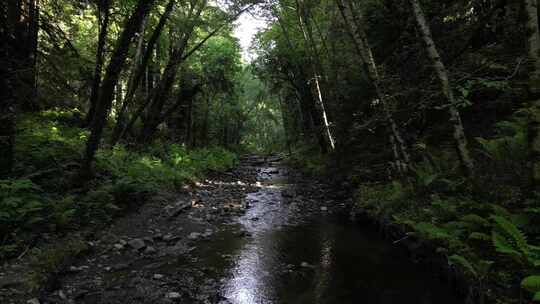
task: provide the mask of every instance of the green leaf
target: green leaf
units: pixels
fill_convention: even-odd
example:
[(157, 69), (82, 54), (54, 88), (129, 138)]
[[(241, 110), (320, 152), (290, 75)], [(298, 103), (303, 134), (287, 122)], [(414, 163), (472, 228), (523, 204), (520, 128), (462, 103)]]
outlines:
[(475, 240), (488, 241), (490, 240), (490, 236), (484, 233), (478, 232), (473, 232), (469, 235), (468, 239), (471, 240)]
[(540, 292), (536, 292), (534, 295), (532, 300), (534, 301), (532, 302), (540, 302)]
[(533, 293), (537, 293), (540, 292), (540, 278), (539, 274), (534, 276), (530, 276), (523, 279), (521, 283), (521, 287), (526, 290)]
[(514, 248), (513, 244), (511, 243), (504, 237), (500, 234), (494, 231), (492, 233), (492, 241), (494, 245), (497, 252), (509, 255), (517, 261), (520, 262), (522, 261), (522, 254)]
[(473, 275), (475, 278), (478, 275), (476, 270), (472, 264), (464, 257), (460, 255), (453, 255), (448, 258), (449, 263), (452, 265), (458, 265), (464, 268), (468, 273)]

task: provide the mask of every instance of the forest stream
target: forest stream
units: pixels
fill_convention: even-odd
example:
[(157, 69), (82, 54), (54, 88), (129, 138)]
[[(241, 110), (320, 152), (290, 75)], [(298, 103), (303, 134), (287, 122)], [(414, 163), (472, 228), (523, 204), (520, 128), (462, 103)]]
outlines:
[[(199, 187), (193, 197), (192, 207), (177, 216), (177, 210), (153, 218), (160, 207), (154, 204), (122, 219), (96, 240), (94, 253), (81, 259), (66, 275), (58, 279), (54, 291), (40, 300), (46, 303), (230, 303), (238, 304), (257, 303), (434, 303), (442, 304), (462, 303), (435, 275), (409, 260), (398, 246), (382, 238), (377, 231), (347, 219), (346, 200), (337, 196), (324, 185), (305, 178), (282, 165), (277, 157), (268, 159), (251, 157), (243, 159), (241, 166), (231, 172), (218, 173)], [(174, 205), (185, 208), (184, 198)]]

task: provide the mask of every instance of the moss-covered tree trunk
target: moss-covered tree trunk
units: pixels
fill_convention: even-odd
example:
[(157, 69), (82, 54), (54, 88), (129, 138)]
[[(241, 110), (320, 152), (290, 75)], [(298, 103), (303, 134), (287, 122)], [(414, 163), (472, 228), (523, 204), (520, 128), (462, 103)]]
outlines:
[(524, 0), (526, 15), (527, 13), (526, 25), (528, 36), (527, 44), (528, 48), (528, 66), (530, 105), (530, 112), (531, 114), (528, 128), (531, 177), (533, 188), (536, 191), (540, 190), (540, 33), (538, 19), (538, 5), (537, 0)]
[(114, 94), (114, 90), (118, 82), (119, 77), (125, 63), (132, 40), (139, 29), (144, 19), (148, 15), (156, 1), (157, 0), (139, 0), (132, 14), (127, 21), (118, 40), (110, 61), (107, 67), (106, 73), (102, 83), (94, 117), (91, 126), (91, 132), (86, 144), (85, 154), (81, 171), (81, 176), (86, 177), (90, 176), (92, 163), (100, 143), (103, 131), (107, 121), (108, 114), (112, 105)]
[(473, 175), (474, 171), (474, 162), (471, 156), (468, 148), (468, 144), (460, 114), (456, 106), (456, 102), (449, 78), (447, 70), (442, 60), (432, 37), (432, 34), (419, 1), (417, 0), (410, 0), (411, 5), (423, 40), (425, 45), (426, 51), (435, 71), (441, 86), (443, 94), (447, 103), (447, 107), (453, 129), (453, 136), (460, 161), (465, 173), (469, 176)]

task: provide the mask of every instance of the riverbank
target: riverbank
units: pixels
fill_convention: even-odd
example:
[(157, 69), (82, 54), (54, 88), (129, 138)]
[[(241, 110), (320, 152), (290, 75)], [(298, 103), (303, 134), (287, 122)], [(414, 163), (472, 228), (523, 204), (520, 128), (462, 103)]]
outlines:
[[(419, 298), (425, 303), (461, 303), (432, 273), (413, 263), (390, 242), (382, 240), (376, 231), (356, 224), (348, 219), (347, 210), (351, 203), (344, 194), (328, 185), (289, 169), (274, 158), (246, 157), (233, 171), (212, 173), (204, 180), (194, 186), (193, 190), (172, 200), (161, 200), (146, 204), (137, 212), (115, 221), (112, 226), (92, 236), (89, 240), (89, 250), (75, 260), (56, 276), (48, 288), (32, 298), (33, 303), (145, 303), (297, 303), (356, 303), (361, 299), (373, 303), (418, 303)], [(11, 298), (2, 300), (7, 303), (21, 303)]]

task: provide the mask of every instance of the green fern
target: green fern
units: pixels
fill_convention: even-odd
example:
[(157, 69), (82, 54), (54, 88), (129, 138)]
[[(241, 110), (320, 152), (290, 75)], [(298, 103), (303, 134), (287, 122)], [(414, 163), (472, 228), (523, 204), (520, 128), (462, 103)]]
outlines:
[(414, 228), (419, 235), (424, 238), (434, 240), (447, 240), (451, 238), (450, 234), (446, 230), (431, 223), (423, 222), (421, 222), (416, 224)]
[(463, 267), (467, 272), (475, 277), (479, 276), (475, 268), (471, 262), (464, 257), (463, 256), (454, 254), (447, 258), (450, 265), (457, 265)]
[(494, 223), (494, 228), (492, 232), (492, 237), (493, 243), (497, 251), (504, 254), (507, 254), (521, 263), (526, 262), (530, 253), (530, 249), (525, 236), (515, 225), (505, 218), (500, 216), (490, 216)]

